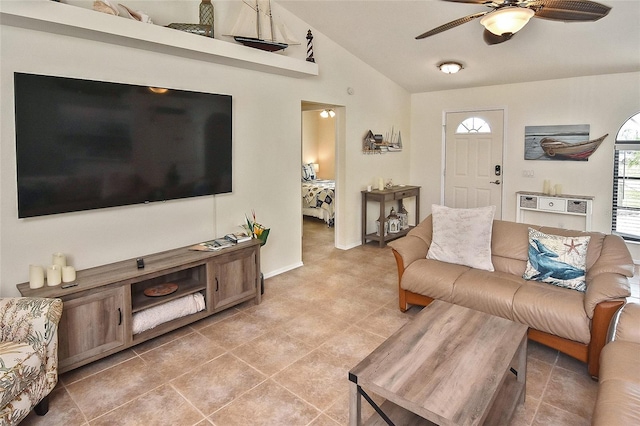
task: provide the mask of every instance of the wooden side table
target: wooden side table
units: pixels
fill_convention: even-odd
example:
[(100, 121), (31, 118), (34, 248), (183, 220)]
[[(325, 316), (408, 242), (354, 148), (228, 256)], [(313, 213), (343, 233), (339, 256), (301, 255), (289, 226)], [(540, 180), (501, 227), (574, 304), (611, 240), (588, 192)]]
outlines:
[[(361, 234), (363, 246), (368, 241), (378, 241), (380, 247), (384, 247), (387, 242), (401, 237), (407, 234), (413, 226), (395, 233), (389, 233), (384, 236), (384, 224), (386, 221), (386, 202), (397, 201), (398, 212), (403, 199), (416, 197), (415, 208), (415, 219), (416, 225), (420, 220), (419, 210), (420, 202), (420, 186), (394, 186), (390, 189), (366, 191), (361, 191), (362, 195), (362, 217)], [(375, 231), (372, 233), (367, 233), (367, 205), (369, 201), (378, 202), (380, 209), (380, 218), (382, 218), (382, 223), (380, 223), (380, 233), (383, 235), (378, 235)]]

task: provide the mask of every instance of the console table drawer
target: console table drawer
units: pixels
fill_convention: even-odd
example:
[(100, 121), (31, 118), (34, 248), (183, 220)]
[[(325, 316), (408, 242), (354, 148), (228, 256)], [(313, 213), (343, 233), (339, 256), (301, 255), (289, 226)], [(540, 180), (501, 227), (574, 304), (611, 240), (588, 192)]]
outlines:
[(520, 207), (526, 208), (537, 209), (538, 197), (536, 197), (521, 195), (520, 198)]
[(397, 200), (415, 196), (419, 193), (417, 189), (409, 189), (400, 191), (394, 193), (394, 199)]
[(587, 212), (587, 204), (588, 204), (586, 200), (567, 200), (567, 212), (574, 213), (586, 214)]
[(564, 212), (566, 211), (566, 200), (562, 199), (554, 198), (539, 197), (539, 203), (538, 208), (541, 210), (551, 211)]

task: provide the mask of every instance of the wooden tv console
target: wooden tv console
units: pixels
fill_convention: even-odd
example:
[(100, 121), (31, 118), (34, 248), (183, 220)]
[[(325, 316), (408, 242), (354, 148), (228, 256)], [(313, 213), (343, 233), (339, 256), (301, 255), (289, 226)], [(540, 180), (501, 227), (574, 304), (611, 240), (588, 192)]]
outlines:
[[(63, 314), (59, 324), (59, 373), (69, 371), (206, 317), (251, 299), (261, 303), (260, 278), (260, 240), (253, 239), (222, 250), (213, 252), (193, 251), (185, 247), (144, 256), (144, 268), (138, 270), (135, 258), (77, 272), (76, 286), (64, 289), (60, 285), (31, 290), (28, 283), (17, 284), (17, 288), (23, 296), (61, 298), (64, 303)], [(132, 334), (133, 314), (199, 291), (204, 296), (206, 308), (200, 312), (171, 320), (139, 334)], [(178, 290), (171, 294), (159, 297), (148, 297), (143, 293), (146, 288), (165, 283), (178, 283)]]

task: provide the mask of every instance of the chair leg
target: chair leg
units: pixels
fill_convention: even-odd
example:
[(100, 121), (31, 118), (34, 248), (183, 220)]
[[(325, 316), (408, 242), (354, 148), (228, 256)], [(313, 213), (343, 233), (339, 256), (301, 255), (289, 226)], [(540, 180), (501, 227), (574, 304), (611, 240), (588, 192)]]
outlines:
[(34, 408), (34, 410), (37, 415), (42, 416), (46, 415), (49, 409), (49, 395), (46, 395)]

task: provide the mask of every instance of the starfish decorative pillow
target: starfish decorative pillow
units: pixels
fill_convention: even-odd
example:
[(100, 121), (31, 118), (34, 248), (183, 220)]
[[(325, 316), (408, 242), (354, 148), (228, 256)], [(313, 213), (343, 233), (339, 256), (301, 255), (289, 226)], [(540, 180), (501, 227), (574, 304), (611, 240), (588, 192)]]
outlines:
[(526, 269), (523, 275), (524, 279), (546, 282), (561, 287), (572, 289), (583, 292), (586, 290), (586, 261), (587, 249), (591, 236), (570, 237), (551, 235), (529, 228), (529, 243), (528, 252), (529, 256)]

